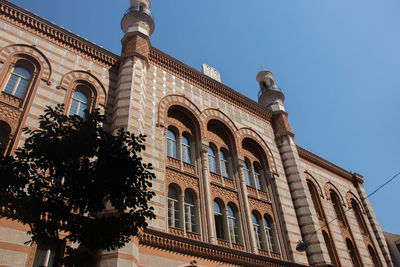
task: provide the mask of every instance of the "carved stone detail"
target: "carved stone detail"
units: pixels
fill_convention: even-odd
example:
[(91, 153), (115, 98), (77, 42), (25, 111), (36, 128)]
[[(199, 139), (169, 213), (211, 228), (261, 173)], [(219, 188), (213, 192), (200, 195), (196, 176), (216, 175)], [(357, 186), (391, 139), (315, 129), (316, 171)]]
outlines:
[(175, 183), (179, 185), (183, 191), (188, 188), (192, 189), (193, 190), (198, 194), (199, 190), (199, 183), (198, 179), (189, 175), (186, 175), (183, 173), (169, 169), (166, 169), (166, 174), (167, 186), (171, 183)]
[(263, 201), (257, 200), (253, 198), (250, 197), (248, 198), (249, 202), (249, 206), (251, 210), (251, 211), (256, 210), (262, 214), (264, 214), (266, 213), (272, 217), (270, 218), (274, 218), (272, 209), (272, 205)]
[(238, 205), (238, 197), (237, 193), (219, 186), (213, 185), (211, 185), (211, 194), (213, 199), (218, 198), (220, 198), (225, 203), (232, 202)]

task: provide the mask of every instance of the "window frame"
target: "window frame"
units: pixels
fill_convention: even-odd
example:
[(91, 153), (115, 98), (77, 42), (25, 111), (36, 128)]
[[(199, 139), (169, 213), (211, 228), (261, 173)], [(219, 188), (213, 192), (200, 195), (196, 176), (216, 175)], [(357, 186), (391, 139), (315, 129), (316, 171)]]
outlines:
[[(197, 199), (194, 193), (190, 190), (186, 189), (184, 193), (184, 205), (183, 203), (184, 209), (184, 220), (185, 228), (186, 232), (192, 233), (196, 233), (198, 232), (197, 219)], [(190, 195), (190, 196), (192, 198), (193, 202), (192, 204), (188, 202), (186, 197)]]
[[(177, 136), (179, 136), (176, 132), (176, 130), (171, 127), (169, 127), (167, 128), (166, 141), (166, 151), (167, 157), (178, 159), (178, 152), (177, 154), (178, 148), (178, 143)], [(173, 134), (174, 139), (172, 139), (169, 135), (169, 134)]]
[[(168, 186), (167, 199), (167, 221), (168, 227), (177, 228), (181, 228), (180, 211), (180, 191), (175, 184), (171, 184)], [(176, 199), (173, 198), (170, 194), (171, 190), (169, 189), (171, 188), (176, 191)]]

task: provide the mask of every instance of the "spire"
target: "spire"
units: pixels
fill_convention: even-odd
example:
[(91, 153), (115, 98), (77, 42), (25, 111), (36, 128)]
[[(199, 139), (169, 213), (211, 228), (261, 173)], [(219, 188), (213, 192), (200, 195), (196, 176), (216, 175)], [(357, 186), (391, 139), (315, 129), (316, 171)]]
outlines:
[(155, 27), (153, 18), (150, 11), (150, 0), (130, 0), (130, 5), (129, 9), (125, 12), (124, 16), (121, 22), (121, 27), (125, 35), (132, 32), (139, 32), (146, 35), (146, 36), (150, 36), (153, 32)]
[(285, 98), (284, 95), (279, 87), (277, 87), (273, 79), (273, 76), (271, 72), (267, 70), (261, 70), (257, 75), (256, 79), (260, 86), (260, 90), (258, 95), (259, 99), (258, 102), (264, 106), (271, 109), (273, 111), (280, 110), (284, 111), (283, 103)]

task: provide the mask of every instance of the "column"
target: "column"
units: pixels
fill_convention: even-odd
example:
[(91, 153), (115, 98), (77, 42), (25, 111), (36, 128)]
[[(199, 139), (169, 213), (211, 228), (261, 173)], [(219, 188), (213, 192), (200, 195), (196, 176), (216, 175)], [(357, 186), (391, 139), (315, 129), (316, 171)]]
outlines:
[(202, 168), (202, 172), (204, 187), (204, 196), (206, 208), (206, 217), (207, 225), (206, 229), (208, 229), (208, 242), (212, 244), (216, 244), (216, 239), (215, 228), (213, 222), (213, 210), (212, 212), (213, 201), (211, 198), (210, 183), (208, 164), (208, 149), (209, 145), (208, 142), (203, 142), (201, 145), (201, 150)]
[(252, 215), (249, 206), (249, 204), (247, 192), (247, 188), (244, 177), (244, 172), (243, 168), (244, 166), (244, 159), (243, 157), (239, 157), (239, 163), (238, 163), (240, 175), (240, 185), (242, 193), (244, 206), (244, 209), (246, 217), (246, 224), (249, 232), (248, 232), (250, 239), (251, 252), (253, 253), (257, 253), (258, 255), (258, 249), (257, 244), (256, 237), (252, 223)]

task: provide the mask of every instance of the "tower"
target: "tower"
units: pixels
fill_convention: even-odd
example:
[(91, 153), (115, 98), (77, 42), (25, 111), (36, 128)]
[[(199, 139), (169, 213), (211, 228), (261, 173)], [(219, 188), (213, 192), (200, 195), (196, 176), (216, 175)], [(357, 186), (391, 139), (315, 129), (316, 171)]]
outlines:
[[(321, 233), (316, 226), (317, 225), (311, 209), (313, 203), (309, 203), (307, 195), (307, 185), (302, 176), (300, 159), (294, 139), (294, 135), (292, 132), (288, 119), (288, 115), (285, 110), (283, 103), (285, 98), (283, 92), (275, 84), (272, 73), (267, 70), (262, 70), (257, 74), (256, 79), (260, 87), (258, 103), (272, 111), (272, 125), (275, 133), (276, 143), (280, 153), (294, 209), (299, 225), (294, 228), (291, 226), (285, 226), (294, 229), (287, 229), (288, 232), (299, 233), (299, 237), (307, 243), (307, 252), (308, 262), (313, 265), (320, 265), (322, 266), (328, 262), (321, 246), (323, 238)], [(296, 242), (297, 235), (293, 234), (289, 236), (291, 242)], [(294, 257), (302, 257), (298, 251), (293, 251)], [(280, 187), (280, 181), (276, 178), (277, 187)]]
[[(112, 123), (112, 130), (123, 128), (127, 129), (132, 132), (138, 130), (140, 126), (140, 116), (138, 111), (132, 108), (140, 106), (140, 95), (143, 94), (142, 89), (145, 82), (145, 75), (148, 69), (151, 44), (150, 43), (150, 37), (154, 30), (155, 25), (150, 10), (150, 0), (130, 0), (130, 5), (128, 9), (125, 13), (121, 21), (121, 28), (124, 33), (122, 40), (121, 60), (120, 65), (115, 96), (114, 109)], [(139, 80), (144, 84), (138, 85), (134, 83), (134, 76), (136, 80)]]

